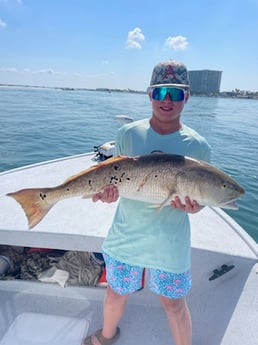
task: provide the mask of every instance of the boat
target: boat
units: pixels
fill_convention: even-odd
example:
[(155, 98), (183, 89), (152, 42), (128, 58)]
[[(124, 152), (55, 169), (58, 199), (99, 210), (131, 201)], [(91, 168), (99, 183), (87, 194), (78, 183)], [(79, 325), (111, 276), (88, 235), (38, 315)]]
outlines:
[[(257, 244), (242, 227), (221, 209), (206, 207), (198, 213), (190, 216), (192, 231), (192, 274), (193, 286), (187, 297), (192, 316), (193, 328), (193, 345), (256, 345), (258, 337), (258, 296), (257, 292), (258, 272), (258, 249)], [(100, 253), (103, 240), (106, 236), (116, 208), (116, 203), (112, 204), (94, 203), (90, 200), (75, 198), (60, 201), (33, 230), (28, 230), (27, 220), (21, 207), (14, 199), (6, 196), (7, 193), (23, 188), (43, 186), (54, 186), (61, 183), (69, 177), (96, 163), (99, 158), (103, 158), (103, 154), (87, 153), (48, 161), (6, 171), (0, 174), (0, 244), (17, 248), (51, 248), (83, 252)], [(106, 286), (84, 286), (68, 285), (64, 287), (57, 283), (16, 279), (6, 280), (0, 279), (0, 345), (18, 345), (67, 344), (80, 345), (83, 338), (102, 326), (102, 305)], [(148, 275), (146, 274), (144, 288), (130, 296), (126, 311), (120, 323), (121, 337), (115, 344), (126, 345), (154, 344), (165, 345), (173, 344), (165, 315), (157, 297), (147, 287)]]

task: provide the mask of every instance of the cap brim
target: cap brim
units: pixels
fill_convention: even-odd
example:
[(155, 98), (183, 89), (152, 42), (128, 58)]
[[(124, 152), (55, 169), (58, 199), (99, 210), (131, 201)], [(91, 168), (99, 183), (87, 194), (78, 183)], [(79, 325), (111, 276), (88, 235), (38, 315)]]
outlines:
[(166, 83), (164, 84), (154, 84), (149, 86), (149, 88), (162, 87), (175, 87), (184, 88), (188, 88), (186, 89), (190, 88), (190, 85), (182, 84), (174, 84)]

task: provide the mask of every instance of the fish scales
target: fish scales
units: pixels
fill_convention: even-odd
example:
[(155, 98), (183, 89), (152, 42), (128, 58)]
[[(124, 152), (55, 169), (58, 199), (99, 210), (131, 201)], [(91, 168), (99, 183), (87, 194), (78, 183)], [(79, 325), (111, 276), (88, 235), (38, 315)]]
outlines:
[[(126, 157), (109, 165), (105, 164), (98, 166), (88, 174), (82, 176), (83, 181), (79, 189), (84, 189), (85, 193), (84, 197), (90, 197), (102, 190), (104, 186), (111, 184), (116, 185), (119, 191), (119, 196), (149, 202), (163, 202), (167, 195), (171, 186), (171, 177), (169, 182), (168, 179), (174, 166), (171, 161), (162, 160), (158, 157), (149, 156), (147, 157), (132, 158)], [(163, 163), (160, 167), (159, 163)]]
[(141, 199), (150, 195), (155, 196), (161, 190), (160, 186), (162, 185), (162, 179), (165, 180), (168, 174), (169, 168), (163, 167), (161, 170), (159, 166), (155, 166), (155, 161), (148, 159), (149, 160), (135, 158), (123, 157), (120, 161), (116, 161), (110, 164), (106, 164), (109, 160), (93, 168), (86, 174), (84, 173), (73, 177), (63, 185), (71, 193), (80, 195), (83, 193), (85, 197), (89, 197), (101, 191), (106, 186), (111, 184), (116, 185), (119, 190), (120, 196), (128, 197), (134, 195)]
[(25, 189), (15, 192), (6, 194), (12, 197), (21, 204), (28, 219), (30, 229), (36, 225), (47, 213), (55, 203), (63, 199), (78, 196), (85, 198), (90, 198), (95, 194), (102, 191), (105, 186), (112, 185), (117, 186), (120, 196), (131, 199), (147, 202), (154, 205), (159, 209), (166, 205), (170, 204), (177, 194), (183, 200), (187, 195), (192, 200), (196, 200), (200, 205), (207, 206), (213, 206), (236, 209), (237, 205), (233, 202), (244, 194), (244, 190), (236, 181), (219, 169), (205, 162), (180, 155), (164, 154), (155, 154), (132, 157), (122, 156), (117, 156), (89, 168), (76, 175), (71, 177), (62, 184), (58, 186), (50, 188), (37, 188)]

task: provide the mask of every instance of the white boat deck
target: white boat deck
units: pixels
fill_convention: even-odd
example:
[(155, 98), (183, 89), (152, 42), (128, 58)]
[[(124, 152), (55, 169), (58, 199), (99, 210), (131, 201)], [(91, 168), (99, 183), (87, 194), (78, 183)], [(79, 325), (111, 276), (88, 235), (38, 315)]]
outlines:
[[(191, 216), (192, 230), (192, 266), (193, 286), (188, 298), (193, 320), (193, 345), (256, 345), (258, 337), (258, 268), (257, 264), (258, 250), (257, 245), (242, 228), (220, 209), (205, 208), (199, 213)], [(12, 198), (6, 197), (6, 193), (23, 188), (56, 186), (71, 176), (93, 164), (91, 155), (85, 154), (23, 168), (0, 174), (0, 244), (34, 247), (90, 251), (99, 251), (103, 240), (111, 223), (116, 205), (110, 204), (94, 203), (90, 200), (74, 198), (59, 202), (33, 230), (27, 230), (27, 220), (21, 207)], [(10, 345), (4, 342), (9, 328), (13, 324), (15, 317), (25, 312), (81, 318), (89, 321), (89, 333), (102, 326), (102, 303), (105, 288), (72, 287), (62, 288), (54, 284), (19, 281), (0, 281), (0, 345)], [(121, 337), (117, 344), (131, 345), (146, 344), (151, 345), (157, 344), (164, 345), (173, 344), (168, 328), (166, 319), (157, 299), (147, 288), (131, 296), (127, 309), (120, 326), (122, 331)], [(231, 271), (214, 280), (209, 280), (216, 269), (220, 270), (222, 265), (235, 266)], [(15, 344), (24, 345), (16, 341)]]

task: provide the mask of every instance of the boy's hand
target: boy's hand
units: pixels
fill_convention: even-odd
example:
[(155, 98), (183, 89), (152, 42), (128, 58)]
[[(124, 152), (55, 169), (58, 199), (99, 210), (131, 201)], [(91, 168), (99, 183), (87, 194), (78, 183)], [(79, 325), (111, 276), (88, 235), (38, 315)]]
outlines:
[(171, 201), (171, 206), (174, 208), (179, 209), (188, 213), (196, 213), (200, 211), (203, 207), (204, 206), (200, 206), (196, 200), (192, 200), (188, 197), (189, 196), (185, 197), (185, 204), (183, 204), (178, 196), (176, 196), (174, 200)]
[(118, 189), (116, 186), (112, 185), (107, 185), (103, 190), (103, 191), (96, 194), (92, 197), (92, 201), (95, 202), (96, 202), (99, 200), (103, 202), (110, 203), (117, 201), (119, 197)]

